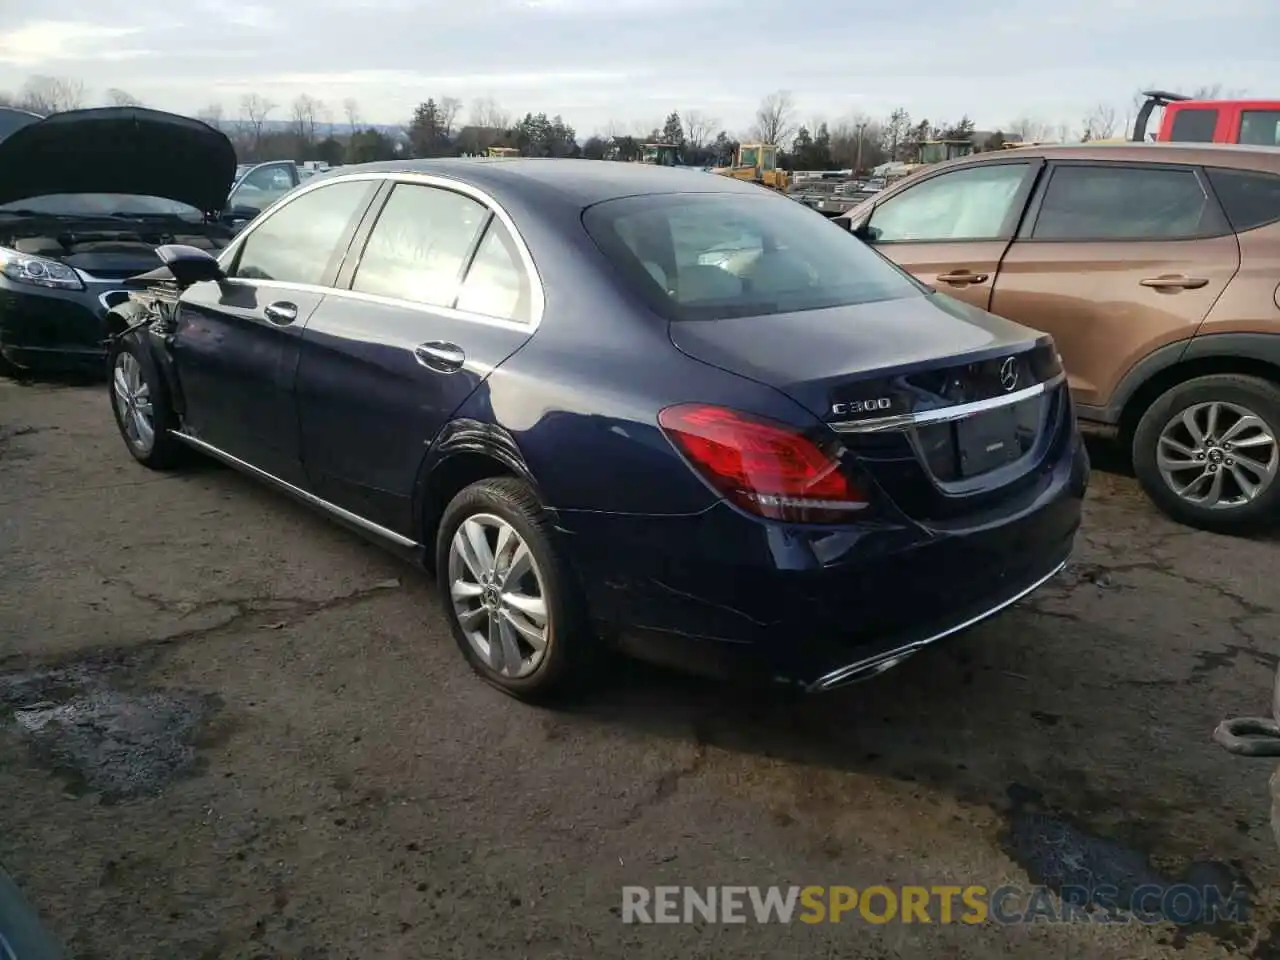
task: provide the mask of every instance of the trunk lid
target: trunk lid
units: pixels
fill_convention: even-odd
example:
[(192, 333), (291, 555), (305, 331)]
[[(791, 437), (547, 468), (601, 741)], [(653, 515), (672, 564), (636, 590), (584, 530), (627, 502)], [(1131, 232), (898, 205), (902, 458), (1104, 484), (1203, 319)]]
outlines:
[(889, 498), (911, 517), (942, 522), (1011, 502), (1019, 488), (1030, 493), (1039, 470), (1070, 420), (1069, 404), (1051, 337), (940, 294), (761, 317), (671, 323), (672, 343), (690, 357), (779, 389), (835, 431)]

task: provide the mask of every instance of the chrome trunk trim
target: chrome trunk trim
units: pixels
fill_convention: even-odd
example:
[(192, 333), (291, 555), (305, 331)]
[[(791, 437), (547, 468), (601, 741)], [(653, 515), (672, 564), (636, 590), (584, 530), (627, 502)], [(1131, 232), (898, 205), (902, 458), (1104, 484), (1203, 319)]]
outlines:
[(828, 426), (839, 434), (871, 433), (905, 429), (918, 426), (957, 421), (968, 417), (1025, 401), (1048, 393), (1065, 381), (1065, 373), (1060, 373), (1052, 378), (1024, 389), (1001, 396), (925, 411), (852, 421), (829, 422)]

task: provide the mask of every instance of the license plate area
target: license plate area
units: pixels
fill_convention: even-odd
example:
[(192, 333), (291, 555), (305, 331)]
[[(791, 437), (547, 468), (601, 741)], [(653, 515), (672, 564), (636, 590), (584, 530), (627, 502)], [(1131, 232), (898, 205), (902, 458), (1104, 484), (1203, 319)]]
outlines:
[(958, 472), (963, 477), (970, 477), (986, 473), (1012, 462), (1020, 456), (1017, 439), (1017, 416), (1011, 406), (971, 416), (954, 424)]

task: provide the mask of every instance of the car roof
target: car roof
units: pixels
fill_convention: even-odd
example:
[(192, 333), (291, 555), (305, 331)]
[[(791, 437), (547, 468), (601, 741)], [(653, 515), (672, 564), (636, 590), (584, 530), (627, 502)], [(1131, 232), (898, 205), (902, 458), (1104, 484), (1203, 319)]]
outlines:
[(582, 208), (607, 200), (640, 195), (679, 193), (742, 193), (757, 197), (762, 189), (759, 185), (709, 173), (699, 168), (672, 168), (648, 164), (561, 158), (484, 157), (403, 160), (344, 166), (309, 179), (313, 184), (329, 177), (369, 173), (402, 174), (407, 173), (428, 174), (456, 180), (490, 192), (500, 199), (505, 195), (537, 193), (543, 198)]
[(930, 171), (946, 166), (961, 166), (972, 163), (990, 162), (1001, 158), (1034, 157), (1061, 160), (1091, 160), (1123, 162), (1181, 163), (1273, 172), (1280, 172), (1280, 147), (1209, 143), (1132, 142), (1086, 143), (1076, 144), (1044, 144), (976, 154), (928, 167)]

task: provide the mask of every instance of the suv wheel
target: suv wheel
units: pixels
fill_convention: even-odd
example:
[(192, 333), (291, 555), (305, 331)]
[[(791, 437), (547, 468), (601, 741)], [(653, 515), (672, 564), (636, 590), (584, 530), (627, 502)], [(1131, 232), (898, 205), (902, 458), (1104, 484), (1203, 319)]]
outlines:
[(1191, 379), (1167, 390), (1143, 414), (1134, 433), (1132, 453), (1134, 470), (1143, 488), (1160, 509), (1175, 520), (1201, 529), (1238, 534), (1274, 521), (1280, 508), (1280, 483), (1276, 483), (1280, 459), (1280, 387), (1262, 378), (1239, 375), (1213, 375)]

